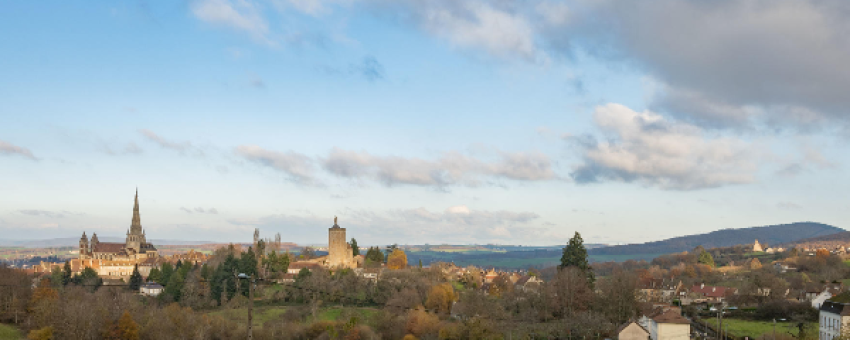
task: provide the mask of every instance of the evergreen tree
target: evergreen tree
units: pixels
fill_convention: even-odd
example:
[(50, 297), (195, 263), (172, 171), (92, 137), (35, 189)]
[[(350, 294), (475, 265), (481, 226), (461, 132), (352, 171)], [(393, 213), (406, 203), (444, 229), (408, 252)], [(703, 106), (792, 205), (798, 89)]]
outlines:
[(174, 267), (175, 270), (179, 270), (183, 264), (181, 259), (180, 261), (179, 258)]
[(160, 284), (167, 285), (167, 284), (170, 280), (171, 277), (174, 272), (174, 267), (168, 261), (161, 266), (160, 272), (161, 272), (160, 276), (161, 280)]
[(715, 263), (713, 258), (711, 254), (704, 250), (700, 253), (698, 260), (699, 263), (707, 265), (713, 267), (715, 267)]
[(582, 236), (576, 231), (574, 237), (570, 239), (568, 244), (564, 249), (559, 268), (576, 267), (587, 277), (588, 282), (592, 286), (595, 281), (595, 276), (590, 265), (589, 266), (587, 251), (583, 244)]
[(357, 256), (360, 255), (359, 247), (355, 238), (352, 238), (351, 241), (350, 246), (351, 244), (353, 256)]
[(150, 270), (149, 275), (147, 278), (148, 283), (149, 282), (154, 282), (162, 284), (164, 283), (162, 279), (161, 272), (159, 268), (154, 268)]
[(208, 281), (210, 278), (212, 272), (210, 268), (205, 262), (201, 267), (200, 272), (201, 278), (204, 280)]
[[(185, 280), (186, 270), (178, 270), (173, 273), (170, 277), (169, 281), (165, 287), (165, 293), (170, 296), (176, 301), (180, 301), (181, 293)], [(181, 269), (186, 268), (192, 268), (185, 264)]]
[(72, 271), (69, 260), (68, 262), (67, 260), (64, 265), (64, 267), (62, 275), (62, 285), (64, 286), (68, 285), (71, 281), (72, 277)]
[(278, 255), (276, 251), (272, 251), (263, 262), (267, 262), (265, 266), (269, 272), (277, 274), (284, 274), (287, 272), (290, 261), (289, 254), (284, 254)]
[(420, 269), (423, 268), (422, 260), (420, 258), (419, 260), (418, 266)]
[(132, 291), (139, 291), (140, 288), (143, 282), (143, 280), (141, 275), (138, 269), (138, 264), (136, 264), (133, 271), (129, 281), (129, 289)]
[(72, 280), (75, 284), (82, 285), (88, 287), (93, 291), (102, 286), (103, 280), (99, 276), (95, 270), (87, 266), (80, 275), (74, 277)]
[(224, 262), (218, 265), (212, 274), (212, 278), (210, 283), (211, 291), (211, 297), (223, 304), (222, 298), (229, 299), (233, 297), (236, 292), (236, 284), (234, 274), (238, 269), (238, 261), (232, 252), (227, 255), (227, 256)]
[(378, 247), (371, 247), (367, 250), (366, 257), (366, 262), (369, 264), (379, 264), (383, 262), (384, 260), (384, 256)]

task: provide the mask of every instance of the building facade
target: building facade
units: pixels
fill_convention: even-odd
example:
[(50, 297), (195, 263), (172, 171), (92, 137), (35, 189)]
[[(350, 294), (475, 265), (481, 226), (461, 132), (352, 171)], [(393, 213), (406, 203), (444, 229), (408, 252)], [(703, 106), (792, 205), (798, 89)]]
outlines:
[(850, 294), (845, 292), (823, 302), (820, 307), (819, 314), (819, 340), (832, 340), (840, 336), (847, 328), (850, 323)]
[(325, 261), (325, 266), (329, 268), (357, 268), (357, 263), (354, 258), (351, 245), (347, 242), (346, 235), (346, 229), (340, 227), (337, 223), (337, 219), (335, 216), (334, 220), (334, 224), (329, 230), (329, 240), (328, 255)]
[(138, 191), (136, 191), (134, 202), (133, 214), (130, 227), (127, 231), (125, 243), (100, 242), (95, 232), (89, 240), (84, 232), (79, 242), (79, 258), (71, 263), (72, 267), (77, 267), (81, 271), (85, 266), (96, 270), (101, 277), (112, 279), (127, 279), (138, 264), (141, 276), (147, 276), (151, 268), (155, 267), (159, 258), (157, 248), (152, 244), (147, 242), (145, 233), (140, 221)]

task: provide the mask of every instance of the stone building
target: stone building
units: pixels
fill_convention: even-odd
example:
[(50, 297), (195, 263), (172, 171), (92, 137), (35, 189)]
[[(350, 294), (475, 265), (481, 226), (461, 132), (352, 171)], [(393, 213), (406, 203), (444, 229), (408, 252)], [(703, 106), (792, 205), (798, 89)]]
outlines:
[(753, 246), (753, 252), (763, 252), (763, 246), (759, 243), (757, 239), (756, 239)]
[(354, 258), (351, 246), (347, 241), (345, 228), (341, 228), (337, 223), (337, 218), (335, 217), (333, 226), (329, 228), (328, 235), (329, 238), (328, 255), (325, 260), (325, 266), (331, 268), (357, 268), (357, 263)]
[(832, 340), (841, 336), (847, 332), (847, 327), (850, 326), (850, 292), (845, 292), (831, 298), (821, 304), (819, 312), (819, 340)]
[(627, 323), (620, 326), (617, 331), (618, 336), (618, 340), (650, 340), (650, 333), (638, 323), (633, 321)]
[(89, 240), (84, 232), (79, 242), (80, 247), (78, 259), (71, 261), (72, 267), (80, 271), (86, 267), (95, 269), (101, 277), (115, 279), (124, 279), (130, 276), (135, 266), (138, 265), (141, 275), (147, 276), (151, 268), (155, 266), (159, 258), (157, 248), (152, 244), (147, 242), (145, 233), (141, 225), (139, 212), (138, 191), (136, 191), (131, 225), (127, 232), (125, 243), (100, 242), (95, 232)]

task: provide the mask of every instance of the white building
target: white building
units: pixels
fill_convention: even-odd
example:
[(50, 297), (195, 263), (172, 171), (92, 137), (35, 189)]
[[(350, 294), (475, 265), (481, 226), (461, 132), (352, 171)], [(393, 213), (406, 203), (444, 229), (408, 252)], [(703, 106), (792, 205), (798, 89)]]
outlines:
[(679, 309), (675, 308), (671, 308), (650, 317), (650, 338), (653, 340), (690, 340), (690, 335), (691, 331), (690, 326), (690, 321), (682, 316)]
[(147, 282), (140, 287), (140, 292), (142, 295), (151, 296), (157, 296), (163, 292), (164, 291), (164, 287), (156, 283), (152, 282)]
[(819, 334), (819, 340), (831, 340), (840, 336), (842, 331), (850, 324), (850, 294), (846, 293), (842, 293), (824, 302), (820, 307)]

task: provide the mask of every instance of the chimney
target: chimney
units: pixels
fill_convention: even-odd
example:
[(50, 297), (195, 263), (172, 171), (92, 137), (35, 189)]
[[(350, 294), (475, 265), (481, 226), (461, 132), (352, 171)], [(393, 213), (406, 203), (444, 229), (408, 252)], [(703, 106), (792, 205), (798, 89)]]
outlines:
[(700, 289), (704, 289), (704, 283), (701, 283), (700, 285)]

